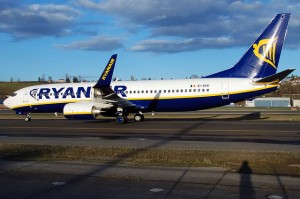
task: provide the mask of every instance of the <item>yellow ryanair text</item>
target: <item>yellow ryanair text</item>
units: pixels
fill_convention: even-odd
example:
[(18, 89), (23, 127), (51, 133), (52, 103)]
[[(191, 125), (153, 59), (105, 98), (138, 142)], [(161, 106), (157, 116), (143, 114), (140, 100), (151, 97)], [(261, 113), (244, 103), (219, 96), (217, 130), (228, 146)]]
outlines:
[(111, 69), (111, 68), (115, 61), (116, 60), (112, 58), (109, 63), (101, 78), (104, 82), (105, 80)]

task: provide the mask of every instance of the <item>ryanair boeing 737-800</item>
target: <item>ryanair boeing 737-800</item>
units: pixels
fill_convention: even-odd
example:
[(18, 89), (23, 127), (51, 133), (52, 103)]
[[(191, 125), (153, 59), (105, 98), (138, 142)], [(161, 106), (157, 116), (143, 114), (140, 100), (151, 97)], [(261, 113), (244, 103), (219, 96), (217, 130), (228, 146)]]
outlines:
[(97, 83), (75, 83), (53, 84), (32, 86), (21, 89), (15, 92), (4, 101), (4, 105), (16, 111), (17, 114), (26, 114), (25, 121), (31, 121), (30, 112), (62, 112), (67, 119), (93, 119), (100, 115), (112, 117), (116, 117), (117, 123), (124, 123), (128, 121), (128, 114), (134, 113), (134, 120), (139, 122), (144, 120), (143, 112), (163, 112), (190, 111), (222, 106), (248, 99), (270, 92), (275, 91), (279, 86), (281, 80), (291, 73), (295, 69), (288, 69), (282, 72), (276, 73), (284, 40), (286, 35), (288, 23), (290, 17), (290, 13), (285, 13), (276, 15), (267, 27), (250, 47), (244, 55), (232, 68), (198, 79), (166, 80), (138, 81), (128, 81), (112, 82), (113, 71), (116, 63), (117, 55), (112, 55)]

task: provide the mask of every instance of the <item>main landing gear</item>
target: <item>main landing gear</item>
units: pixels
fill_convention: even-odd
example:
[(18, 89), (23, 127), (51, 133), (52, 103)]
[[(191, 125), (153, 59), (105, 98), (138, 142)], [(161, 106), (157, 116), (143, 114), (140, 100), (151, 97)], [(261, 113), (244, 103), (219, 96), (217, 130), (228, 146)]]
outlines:
[(144, 121), (144, 115), (140, 113), (136, 113), (138, 114), (135, 114), (134, 118), (135, 122), (140, 122)]
[(31, 117), (29, 113), (26, 113), (26, 115), (24, 119), (26, 122), (30, 122), (31, 121)]
[[(123, 124), (128, 122), (128, 115), (123, 114), (119, 114), (116, 118), (116, 122), (119, 124)], [(144, 115), (141, 113), (136, 113), (134, 116), (134, 121), (136, 122), (140, 122), (144, 121)]]
[(119, 124), (123, 124), (128, 122), (128, 117), (125, 115), (118, 115), (116, 118), (116, 122)]

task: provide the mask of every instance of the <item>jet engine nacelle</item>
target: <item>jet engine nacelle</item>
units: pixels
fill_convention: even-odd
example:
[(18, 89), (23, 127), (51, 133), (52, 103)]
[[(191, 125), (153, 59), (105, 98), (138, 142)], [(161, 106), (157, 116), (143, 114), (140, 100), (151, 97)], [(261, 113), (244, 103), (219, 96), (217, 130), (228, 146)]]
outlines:
[(94, 105), (95, 104), (85, 103), (69, 103), (64, 106), (63, 113), (66, 119), (94, 119), (100, 114), (101, 110), (96, 108)]

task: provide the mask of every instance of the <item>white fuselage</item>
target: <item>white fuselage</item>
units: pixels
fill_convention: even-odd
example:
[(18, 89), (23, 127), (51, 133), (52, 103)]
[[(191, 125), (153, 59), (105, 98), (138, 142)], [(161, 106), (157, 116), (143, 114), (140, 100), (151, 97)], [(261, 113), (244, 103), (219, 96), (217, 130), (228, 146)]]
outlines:
[[(273, 85), (255, 84), (254, 81), (258, 79), (240, 78), (201, 78), (199, 79), (165, 80), (126, 81), (116, 81), (111, 83), (111, 88), (117, 93), (119, 97), (126, 99), (140, 107), (146, 111), (187, 111), (196, 110), (220, 106), (236, 102), (272, 91), (277, 89), (277, 85)], [(61, 112), (64, 105), (69, 103), (86, 101), (89, 102), (95, 101), (98, 92), (92, 88), (96, 83), (65, 83), (61, 84), (48, 84), (26, 87), (15, 92), (14, 96), (10, 97), (4, 102), (6, 106), (12, 109), (21, 111), (42, 112)]]

